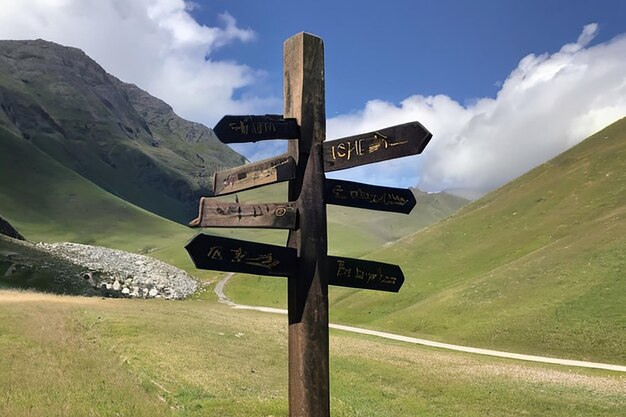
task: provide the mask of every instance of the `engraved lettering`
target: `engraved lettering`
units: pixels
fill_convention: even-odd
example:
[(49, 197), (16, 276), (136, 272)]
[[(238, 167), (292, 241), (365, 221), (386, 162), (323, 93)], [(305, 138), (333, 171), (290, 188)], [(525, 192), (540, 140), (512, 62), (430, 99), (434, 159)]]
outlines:
[(241, 247), (230, 251), (233, 253), (233, 258), (232, 256), (231, 262), (241, 263), (248, 253)]
[(207, 256), (209, 259), (222, 260), (221, 247), (222, 246), (212, 246), (214, 247), (210, 247)]
[(341, 277), (350, 278), (352, 274), (352, 269), (350, 268), (346, 268), (345, 265), (345, 261), (341, 260), (337, 260), (338, 267), (337, 270), (337, 277)]
[(269, 270), (280, 264), (279, 260), (273, 257), (272, 252), (267, 254), (261, 254), (255, 258), (246, 258), (246, 264), (253, 265), (267, 268)]
[(335, 198), (342, 199), (346, 199), (347, 197), (343, 188), (341, 185), (338, 185), (334, 187), (332, 191), (335, 197)]

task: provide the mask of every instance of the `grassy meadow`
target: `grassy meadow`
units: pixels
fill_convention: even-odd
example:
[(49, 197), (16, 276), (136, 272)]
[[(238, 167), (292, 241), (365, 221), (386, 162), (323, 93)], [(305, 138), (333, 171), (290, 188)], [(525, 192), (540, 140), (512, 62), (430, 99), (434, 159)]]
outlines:
[[(230, 309), (216, 302), (211, 289), (221, 274), (196, 270), (182, 247), (197, 231), (163, 219), (107, 193), (0, 128), (0, 166), (11, 175), (0, 175), (0, 212), (30, 241), (67, 241), (94, 244), (148, 254), (187, 270), (204, 282), (205, 290), (186, 301), (100, 299), (0, 289), (0, 416), (287, 416), (287, 317)], [(403, 268), (407, 280), (399, 294), (331, 288), (331, 320), (338, 322), (467, 345), (621, 364), (626, 363), (626, 318), (623, 313), (625, 261), (626, 123), (621, 121), (565, 154), (421, 232), (416, 217), (378, 214), (329, 206), (329, 253), (397, 263)], [(333, 416), (619, 416), (626, 408), (626, 378), (620, 373), (527, 363), (449, 352), (331, 330), (331, 404)], [(227, 294), (238, 302), (284, 307), (286, 280), (279, 278), (239, 276), (227, 287)], [(286, 238), (286, 232), (214, 229), (207, 232), (280, 245)], [(285, 186), (280, 185), (239, 194), (240, 201), (282, 201), (286, 196)], [(24, 277), (45, 290), (40, 277)], [(4, 242), (0, 250), (19, 251)]]
[[(337, 288), (330, 288), (332, 321), (453, 343), (534, 354), (626, 364), (626, 317), (623, 306), (626, 292), (626, 118), (601, 131), (572, 149), (503, 187), (464, 207), (456, 214), (385, 247), (369, 253), (364, 258), (400, 264), (407, 280), (398, 294)], [(262, 287), (266, 298), (258, 298), (244, 277), (238, 277), (226, 290), (230, 298), (245, 304), (264, 302), (273, 307), (284, 307), (286, 283), (257, 278), (247, 281)], [(342, 245), (349, 246), (350, 236), (345, 236)]]
[[(217, 303), (206, 293), (182, 302), (155, 300), (129, 300), (58, 296), (38, 293), (0, 291), (0, 400), (0, 416), (286, 416), (288, 412), (287, 395), (287, 322), (284, 316), (230, 309)], [(617, 373), (532, 364), (442, 351), (331, 331), (331, 410), (333, 416), (520, 416), (616, 416), (626, 408), (626, 379)]]

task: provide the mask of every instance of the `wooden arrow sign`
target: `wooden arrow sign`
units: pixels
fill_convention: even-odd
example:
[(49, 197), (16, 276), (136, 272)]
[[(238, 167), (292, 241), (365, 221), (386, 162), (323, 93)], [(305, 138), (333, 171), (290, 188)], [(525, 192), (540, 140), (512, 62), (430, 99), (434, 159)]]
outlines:
[(215, 173), (213, 180), (214, 195), (222, 195), (253, 188), (273, 183), (289, 180), (295, 177), (296, 164), (294, 158), (285, 153), (284, 155), (268, 159)]
[(296, 225), (296, 210), (295, 203), (270, 203), (242, 204), (234, 202), (230, 202), (216, 201), (210, 198), (203, 197), (200, 201), (199, 213), (198, 217), (188, 224), (192, 227), (244, 227), (278, 229), (294, 229)]
[(394, 292), (398, 292), (404, 281), (404, 276), (399, 266), (391, 264), (358, 259), (328, 256), (328, 264), (329, 284), (338, 286)]
[(325, 197), (326, 203), (336, 205), (390, 212), (409, 214), (416, 204), (416, 200), (410, 189), (404, 189), (371, 185), (341, 180), (325, 179)]
[(324, 171), (329, 172), (377, 162), (421, 153), (433, 135), (418, 122), (412, 122), (383, 129), (377, 131), (344, 138), (323, 143), (324, 161)]
[(255, 142), (260, 140), (277, 139), (294, 139), (299, 137), (299, 128), (295, 119), (292, 118), (286, 119), (279, 115), (247, 116), (236, 116), (228, 115), (223, 117), (213, 129), (218, 138), (224, 143), (232, 143)]
[(294, 274), (296, 270), (297, 254), (296, 249), (220, 237), (203, 234), (197, 234), (185, 247), (197, 269), (203, 269), (245, 273), (261, 275), (286, 276)]

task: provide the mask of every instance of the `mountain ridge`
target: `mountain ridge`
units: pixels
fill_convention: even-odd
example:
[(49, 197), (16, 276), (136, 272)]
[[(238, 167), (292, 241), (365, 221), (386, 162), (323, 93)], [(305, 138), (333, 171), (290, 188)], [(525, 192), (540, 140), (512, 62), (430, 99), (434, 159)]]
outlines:
[[(32, 144), (61, 163), (108, 191), (133, 203), (165, 217), (184, 223), (195, 210), (200, 196), (212, 194), (210, 177), (215, 170), (240, 165), (247, 160), (220, 142), (210, 129), (200, 124), (187, 121), (177, 116), (169, 105), (132, 84), (125, 83), (108, 73), (81, 50), (42, 40), (29, 41), (0, 41), (0, 125)], [(162, 206), (159, 202), (160, 197), (170, 201), (169, 207)]]

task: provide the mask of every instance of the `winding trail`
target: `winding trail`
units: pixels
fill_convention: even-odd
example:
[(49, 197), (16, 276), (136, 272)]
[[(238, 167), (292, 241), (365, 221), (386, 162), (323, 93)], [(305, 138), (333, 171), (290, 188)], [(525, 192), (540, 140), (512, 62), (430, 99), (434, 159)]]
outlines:
[[(607, 370), (621, 372), (626, 372), (626, 366), (583, 361), (564, 359), (523, 354), (478, 348), (444, 343), (379, 331), (344, 325), (330, 323), (329, 327), (333, 329), (379, 337), (392, 340), (432, 347), (462, 352), (512, 359), (569, 366)], [(241, 305), (233, 302), (224, 294), (224, 288), (227, 283), (234, 275), (234, 273), (228, 273), (216, 286), (214, 290), (220, 302), (236, 309), (251, 310), (279, 314), (286, 314), (288, 310), (268, 307)]]

